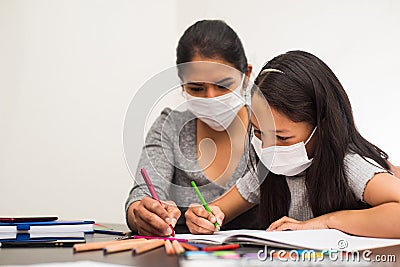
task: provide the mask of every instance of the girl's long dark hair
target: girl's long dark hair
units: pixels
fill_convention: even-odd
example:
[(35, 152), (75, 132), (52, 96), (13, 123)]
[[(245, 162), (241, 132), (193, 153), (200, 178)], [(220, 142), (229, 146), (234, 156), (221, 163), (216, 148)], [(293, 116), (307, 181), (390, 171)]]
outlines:
[[(307, 122), (317, 127), (313, 138), (315, 147), (312, 165), (307, 169), (305, 180), (308, 200), (314, 217), (340, 210), (365, 208), (367, 205), (358, 200), (349, 186), (345, 171), (344, 158), (347, 153), (351, 152), (373, 160), (385, 169), (389, 169), (387, 162), (387, 154), (361, 136), (355, 125), (350, 102), (344, 89), (331, 69), (321, 60), (312, 54), (301, 51), (291, 51), (274, 58), (263, 67), (255, 82), (270, 106), (282, 113), (295, 122)], [(290, 204), (290, 192), (285, 177), (268, 172), (262, 164), (258, 164), (258, 174), (267, 176), (260, 187), (260, 217), (261, 227), (266, 227), (275, 220), (288, 215)], [(261, 74), (262, 70), (272, 68), (283, 72), (267, 72)]]

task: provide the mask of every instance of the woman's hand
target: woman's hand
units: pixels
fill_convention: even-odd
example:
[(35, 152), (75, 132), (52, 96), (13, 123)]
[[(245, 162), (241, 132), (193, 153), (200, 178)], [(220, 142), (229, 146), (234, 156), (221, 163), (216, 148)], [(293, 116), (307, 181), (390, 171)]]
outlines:
[(213, 234), (214, 232), (220, 230), (213, 224), (216, 222), (221, 226), (225, 216), (223, 212), (221, 211), (219, 207), (210, 205), (209, 207), (213, 214), (208, 213), (203, 206), (199, 204), (191, 204), (185, 214), (186, 222), (187, 226), (192, 234)]
[(272, 231), (293, 230), (302, 230), (323, 229), (329, 229), (327, 221), (328, 220), (328, 216), (327, 215), (323, 215), (309, 220), (303, 221), (299, 221), (289, 217), (285, 216), (278, 220), (274, 222), (268, 227), (267, 231)]
[(161, 202), (149, 197), (145, 197), (140, 201), (132, 203), (130, 209), (132, 212), (133, 221), (137, 229), (137, 231), (140, 235), (159, 236), (169, 236), (172, 234), (172, 230), (169, 225), (173, 225), (171, 226), (174, 227), (181, 214), (180, 210), (178, 208), (174, 202), (170, 201)]

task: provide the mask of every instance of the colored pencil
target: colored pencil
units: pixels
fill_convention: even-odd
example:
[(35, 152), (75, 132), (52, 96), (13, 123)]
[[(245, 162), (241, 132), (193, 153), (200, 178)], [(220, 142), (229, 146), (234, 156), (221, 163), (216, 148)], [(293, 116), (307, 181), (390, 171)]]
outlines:
[(134, 249), (136, 247), (141, 244), (150, 243), (152, 242), (152, 240), (138, 239), (133, 239), (131, 240), (127, 240), (124, 242), (118, 242), (108, 245), (103, 248), (103, 252), (104, 254), (108, 254), (125, 251)]
[(184, 242), (180, 242), (181, 246), (186, 250), (193, 251), (197, 251), (200, 249), (197, 247)]
[[(193, 180), (191, 183), (192, 186), (195, 190), (202, 203), (203, 206), (206, 210), (208, 212), (213, 215), (214, 215), (211, 210), (208, 206), (207, 203), (199, 190), (195, 182)], [(218, 231), (220, 230), (220, 226), (219, 226), (218, 222), (214, 222), (214, 226), (216, 227)]]
[[(162, 205), (161, 201), (158, 196), (151, 181), (149, 176), (147, 172), (143, 167), (141, 170), (140, 169), (143, 179), (144, 179), (149, 191), (150, 191), (152, 198), (156, 200)], [(169, 225), (172, 231), (171, 236), (175, 236), (175, 231), (172, 225), (170, 223)]]
[[(113, 240), (109, 241), (93, 242), (82, 244), (75, 244), (73, 247), (73, 249), (74, 253), (81, 252), (89, 251), (98, 250), (104, 249), (106, 246), (111, 245), (124, 243), (132, 240), (129, 240), (131, 239), (127, 240)], [(139, 239), (142, 240), (146, 240), (144, 239)]]
[(111, 235), (115, 235), (124, 236), (128, 233), (122, 231), (108, 230), (98, 229), (94, 229), (94, 233), (106, 234)]
[(175, 253), (175, 251), (170, 240), (165, 240), (165, 248), (167, 255), (174, 255)]
[(171, 241), (176, 240), (180, 242), (186, 242), (189, 240), (185, 239), (170, 237), (153, 236), (147, 236), (133, 235), (135, 236), (131, 236), (136, 239), (139, 238), (152, 239), (156, 239), (169, 240)]
[(177, 240), (173, 240), (172, 243), (173, 249), (174, 247), (175, 254), (179, 255), (180, 254), (185, 252), (185, 250), (180, 244)]
[(143, 243), (133, 248), (132, 254), (135, 255), (141, 254), (159, 247), (164, 246), (165, 241), (163, 240), (146, 240), (150, 242), (146, 243)]
[(227, 250), (231, 250), (239, 248), (241, 246), (238, 244), (230, 244), (228, 245), (212, 246), (205, 247), (201, 250), (206, 251), (214, 251)]

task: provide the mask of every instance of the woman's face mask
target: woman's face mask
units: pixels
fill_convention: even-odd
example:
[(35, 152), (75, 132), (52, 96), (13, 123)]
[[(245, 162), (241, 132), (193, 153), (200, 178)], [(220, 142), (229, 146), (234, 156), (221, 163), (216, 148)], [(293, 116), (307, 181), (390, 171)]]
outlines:
[(245, 102), (244, 98), (241, 95), (241, 90), (243, 86), (244, 80), (245, 75), (243, 73), (239, 86), (235, 89), (223, 95), (215, 97), (210, 98), (204, 97), (196, 97), (189, 94), (184, 90), (184, 97), (186, 98), (188, 105), (188, 109), (198, 118), (204, 122), (213, 129), (217, 131), (222, 131), (227, 129), (230, 125), (236, 116), (239, 110), (244, 106)]
[(262, 148), (262, 142), (259, 138), (254, 135), (251, 142), (259, 158), (264, 165), (273, 173), (280, 175), (290, 176), (294, 176), (306, 170), (312, 163), (312, 159), (309, 159), (307, 153), (305, 146), (311, 139), (316, 130), (316, 126), (312, 132), (308, 139), (304, 143), (303, 141), (292, 145), (286, 146), (271, 146), (266, 148)]

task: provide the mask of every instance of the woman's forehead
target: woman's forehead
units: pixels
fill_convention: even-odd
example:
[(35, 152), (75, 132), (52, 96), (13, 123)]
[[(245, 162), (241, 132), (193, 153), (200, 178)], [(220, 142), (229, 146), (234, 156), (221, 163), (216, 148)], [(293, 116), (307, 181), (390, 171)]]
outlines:
[(205, 61), (207, 62), (199, 61), (193, 61), (189, 63), (186, 63), (182, 66), (180, 66), (182, 77), (184, 83), (199, 82), (215, 83), (219, 83), (228, 80), (235, 81), (241, 78), (241, 72), (231, 66), (217, 62)]

